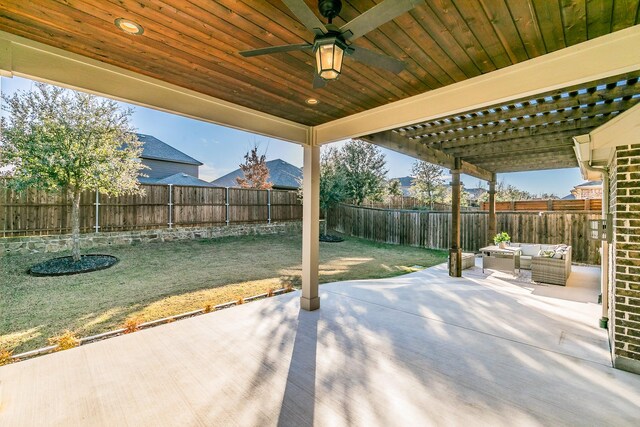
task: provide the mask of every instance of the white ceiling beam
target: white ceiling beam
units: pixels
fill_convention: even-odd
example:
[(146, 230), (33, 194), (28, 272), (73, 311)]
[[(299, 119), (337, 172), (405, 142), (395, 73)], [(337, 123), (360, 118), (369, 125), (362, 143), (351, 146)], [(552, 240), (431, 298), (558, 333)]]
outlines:
[(317, 126), (318, 143), (322, 144), (371, 134), (440, 118), (469, 111), (478, 110), (492, 105), (617, 75), (640, 69), (640, 55), (637, 50), (640, 45), (640, 25), (631, 27), (483, 75), (469, 79), (402, 100)]
[(621, 145), (629, 145), (640, 144), (640, 103), (590, 132), (590, 147), (593, 151), (591, 160), (605, 160), (594, 158), (595, 151), (615, 147)]
[(0, 75), (7, 77), (14, 75), (86, 92), (113, 99), (195, 119), (300, 144), (305, 144), (309, 127), (304, 125), (241, 106), (117, 67), (24, 38), (0, 31)]

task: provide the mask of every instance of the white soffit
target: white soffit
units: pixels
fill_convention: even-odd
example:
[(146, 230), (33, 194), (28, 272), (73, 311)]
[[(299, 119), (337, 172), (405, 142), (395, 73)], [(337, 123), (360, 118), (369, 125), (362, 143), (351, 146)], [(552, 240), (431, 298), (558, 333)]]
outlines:
[(592, 151), (592, 161), (605, 160), (596, 158), (595, 154), (599, 152), (602, 153), (609, 152), (609, 149), (621, 145), (640, 144), (640, 103), (632, 108), (617, 116), (610, 121), (590, 132), (590, 148)]
[(244, 107), (117, 67), (4, 32), (0, 31), (0, 75), (7, 77), (14, 75), (82, 91), (162, 111), (301, 144), (305, 144), (309, 127), (304, 125)]

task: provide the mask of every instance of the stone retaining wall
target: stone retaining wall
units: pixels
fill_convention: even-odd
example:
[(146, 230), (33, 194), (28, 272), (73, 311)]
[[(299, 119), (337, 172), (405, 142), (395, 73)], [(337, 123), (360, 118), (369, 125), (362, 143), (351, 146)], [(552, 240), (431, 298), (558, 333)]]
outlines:
[[(235, 236), (284, 234), (301, 233), (301, 221), (294, 221), (266, 224), (244, 224), (223, 226), (164, 229), (80, 234), (80, 245), (82, 249), (106, 247), (114, 245), (130, 245), (181, 240), (208, 238), (215, 238)], [(33, 253), (50, 253), (71, 250), (71, 234), (60, 235), (17, 237), (0, 238), (0, 256), (13, 255), (21, 255)]]

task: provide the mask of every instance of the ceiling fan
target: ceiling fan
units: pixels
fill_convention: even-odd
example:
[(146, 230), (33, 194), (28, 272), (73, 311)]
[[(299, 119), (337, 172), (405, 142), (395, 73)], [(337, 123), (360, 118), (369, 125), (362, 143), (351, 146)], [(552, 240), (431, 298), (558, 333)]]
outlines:
[(404, 69), (404, 63), (394, 58), (376, 53), (360, 47), (351, 46), (351, 42), (389, 21), (423, 3), (425, 0), (385, 0), (340, 27), (332, 24), (332, 20), (340, 13), (342, 6), (341, 0), (318, 0), (319, 13), (329, 21), (324, 25), (303, 0), (283, 0), (284, 4), (288, 7), (307, 29), (315, 34), (314, 42), (269, 47), (238, 52), (244, 57), (303, 50), (312, 50), (316, 57), (316, 70), (313, 81), (313, 88), (321, 88), (326, 85), (326, 81), (337, 79), (341, 72), (343, 58), (345, 54), (350, 57), (365, 64), (398, 73)]

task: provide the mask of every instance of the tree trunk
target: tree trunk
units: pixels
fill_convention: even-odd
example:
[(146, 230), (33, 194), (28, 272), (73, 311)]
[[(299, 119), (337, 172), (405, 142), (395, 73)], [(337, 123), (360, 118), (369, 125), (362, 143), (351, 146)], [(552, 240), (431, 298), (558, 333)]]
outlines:
[(72, 253), (73, 261), (77, 262), (81, 260), (79, 242), (80, 228), (80, 200), (81, 192), (77, 189), (72, 190), (72, 204), (71, 215), (72, 237)]

